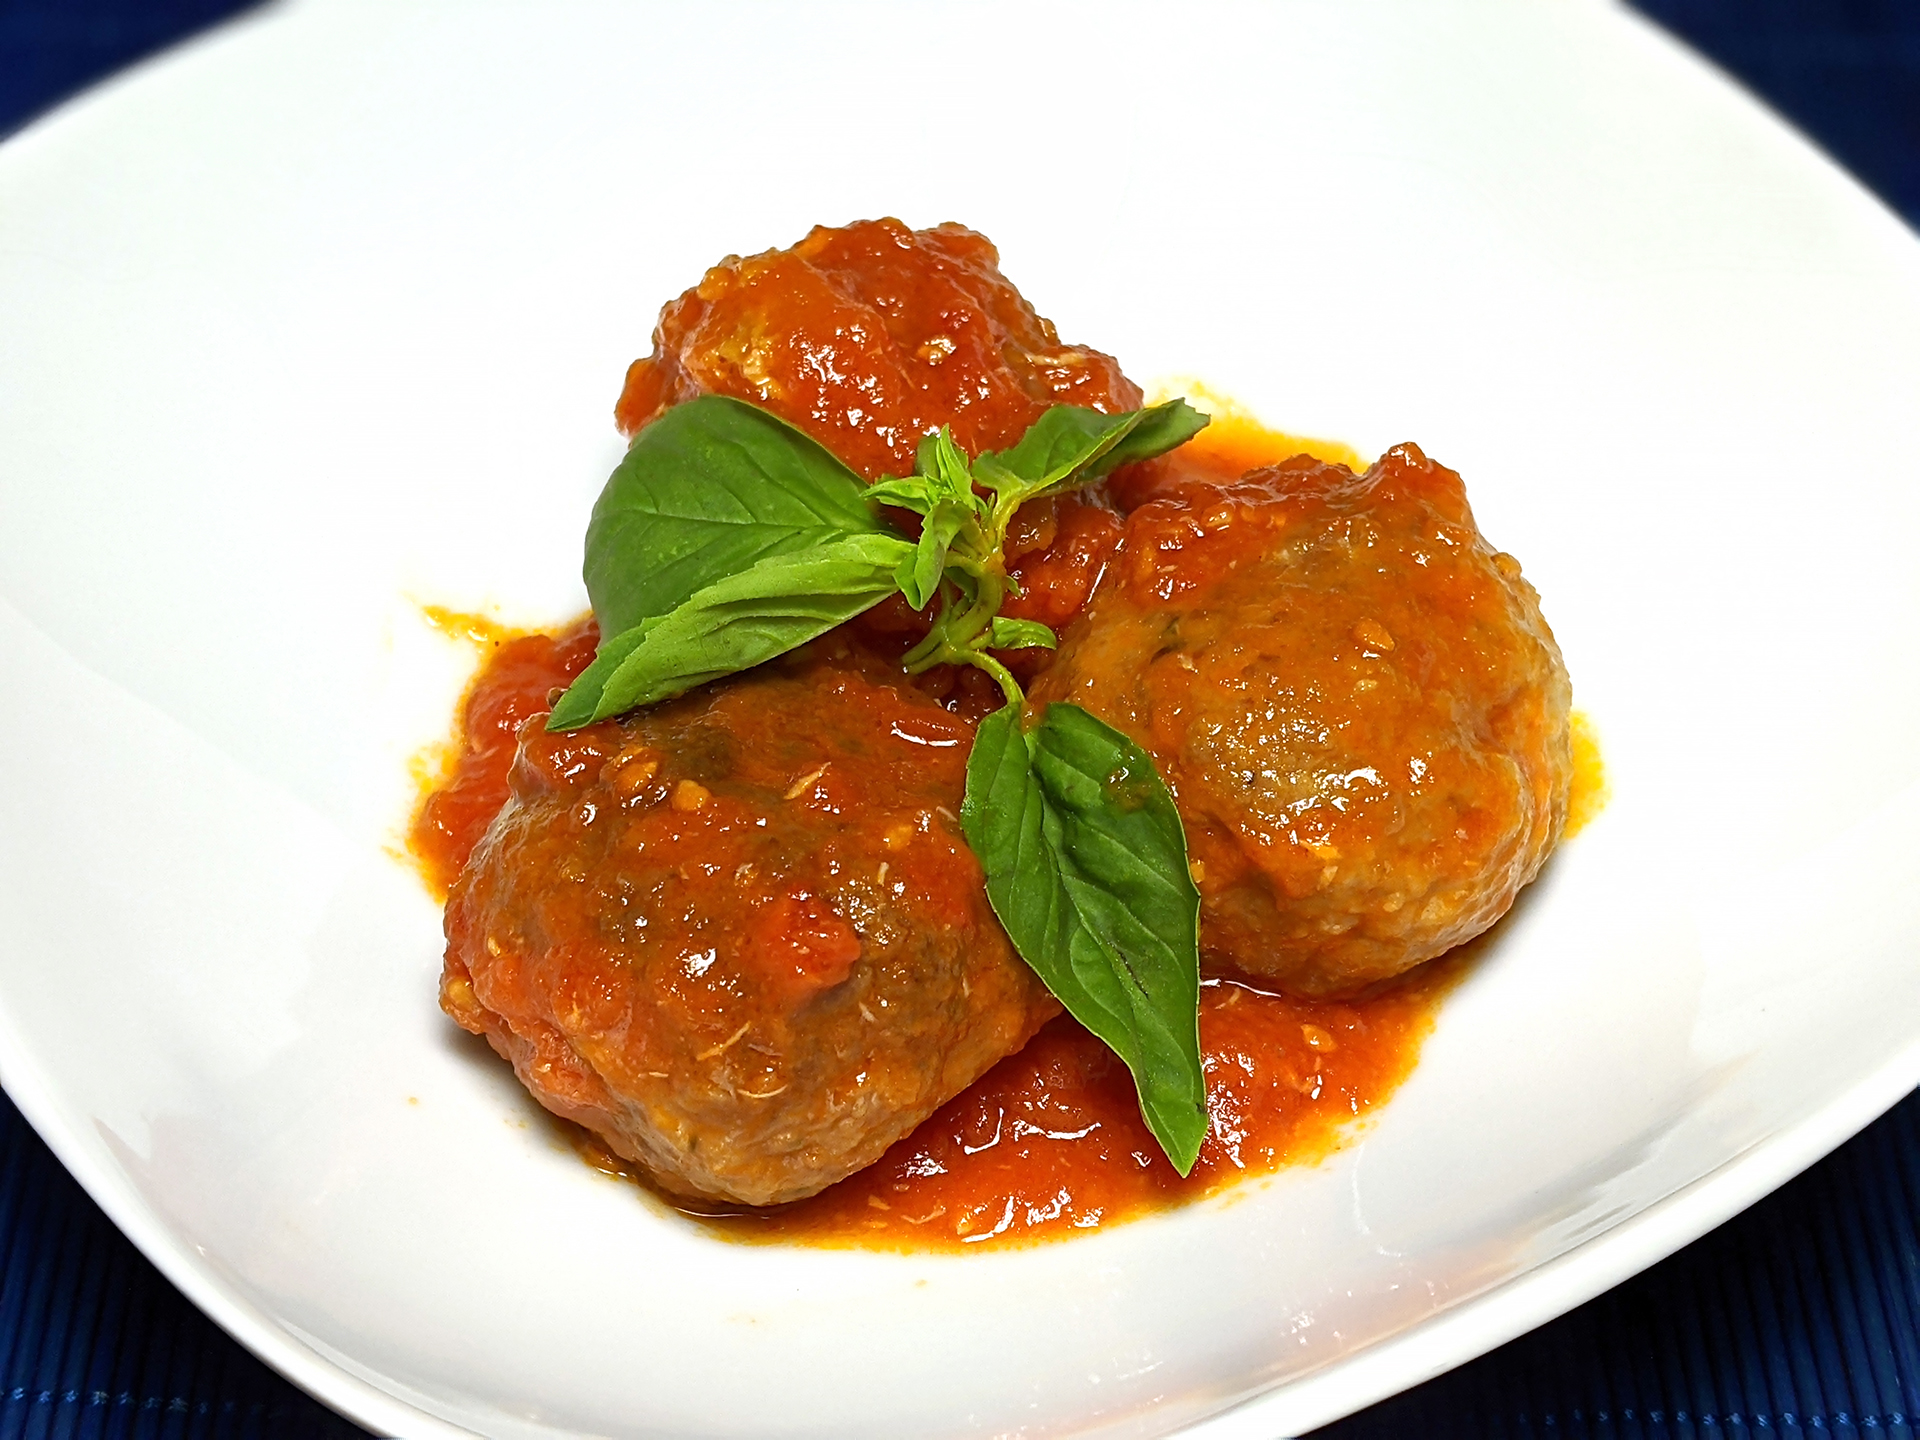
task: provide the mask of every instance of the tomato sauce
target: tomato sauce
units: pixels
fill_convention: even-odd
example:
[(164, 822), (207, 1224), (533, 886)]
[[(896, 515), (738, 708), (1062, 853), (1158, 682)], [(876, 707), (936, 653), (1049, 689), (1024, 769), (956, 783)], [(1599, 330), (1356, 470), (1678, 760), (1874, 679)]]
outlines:
[[(875, 1164), (806, 1201), (770, 1213), (740, 1212), (703, 1218), (730, 1238), (886, 1249), (956, 1249), (1050, 1238), (1107, 1225), (1213, 1193), (1238, 1179), (1320, 1159), (1338, 1146), (1349, 1126), (1387, 1098), (1412, 1068), (1441, 998), (1463, 971), (1462, 962), (1444, 961), (1377, 995), (1347, 1002), (1299, 1001), (1217, 978), (1203, 983), (1200, 1028), (1211, 1128), (1192, 1174), (1178, 1177), (1141, 1119), (1131, 1077), (1122, 1061), (1069, 1017), (1061, 1016), (939, 1111)], [(617, 1173), (629, 1173), (603, 1155), (594, 1160)]]
[(451, 762), (429, 781), (410, 828), (409, 847), (431, 892), (441, 901), (506, 798), (508, 772), (515, 752), (519, 728), (530, 716), (548, 711), (553, 690), (567, 686), (591, 661), (598, 642), (598, 629), (590, 616), (554, 633), (511, 631), (480, 618), (433, 608), (427, 618), (440, 629), (459, 633), (482, 647), (483, 664), (459, 706)]
[[(1202, 987), (1200, 1028), (1212, 1126), (1193, 1174), (1176, 1175), (1142, 1123), (1125, 1065), (1069, 1017), (1060, 1016), (890, 1149), (879, 1162), (809, 1199), (769, 1211), (680, 1208), (722, 1236), (741, 1241), (924, 1251), (1038, 1241), (1093, 1229), (1214, 1193), (1237, 1180), (1323, 1159), (1409, 1075), (1444, 996), (1471, 966), (1474, 944), (1355, 999), (1297, 1000), (1240, 980), (1209, 978)], [(505, 799), (516, 730), (589, 663), (598, 634), (589, 618), (550, 635), (474, 630), (487, 655), (461, 706), (452, 763), (421, 801), (410, 845), (435, 893), (443, 895)], [(1345, 447), (1276, 435), (1239, 416), (1127, 479), (1146, 490), (1177, 474), (1227, 478), (1299, 451), (1348, 462)], [(1603, 803), (1605, 787), (1591, 726), (1578, 725), (1572, 818), (1583, 824)], [(567, 1126), (571, 1141), (598, 1168), (645, 1183), (645, 1178), (579, 1127)], [(1037, 520), (1039, 549), (1086, 518), (1071, 513)], [(1080, 593), (1098, 574), (1062, 587)]]
[(986, 237), (954, 223), (914, 232), (894, 218), (815, 228), (798, 245), (749, 257), (728, 257), (662, 310), (651, 355), (633, 362), (615, 409), (616, 425), (631, 436), (670, 406), (700, 394), (725, 394), (763, 406), (801, 428), (868, 480), (911, 473), (922, 437), (944, 423), (969, 455), (1011, 444), (1053, 403), (1076, 404), (1114, 413), (1136, 408), (1141, 394), (1109, 354), (1064, 341), (998, 270), (998, 251)]

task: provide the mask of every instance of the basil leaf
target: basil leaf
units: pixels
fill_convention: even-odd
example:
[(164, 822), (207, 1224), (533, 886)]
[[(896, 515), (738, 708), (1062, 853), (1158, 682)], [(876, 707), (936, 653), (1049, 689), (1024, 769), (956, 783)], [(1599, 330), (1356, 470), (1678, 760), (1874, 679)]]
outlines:
[(662, 617), (654, 617), (616, 635), (602, 639), (593, 660), (572, 683), (551, 709), (545, 727), (548, 731), (562, 731), (578, 728), (603, 717), (598, 708), (610, 678), (639, 645), (650, 630), (658, 625)]
[(1069, 484), (1091, 483), (1123, 465), (1146, 459), (1182, 444), (1209, 424), (1209, 417), (1179, 399), (1145, 409), (1112, 416), (1086, 407), (1059, 405), (1044, 412), (1015, 445), (1004, 451), (983, 453), (975, 462), (975, 475), (998, 491), (1014, 487), (1023, 499)]
[(1039, 622), (1017, 619), (996, 615), (991, 622), (988, 644), (993, 649), (1012, 649), (1037, 647), (1051, 650), (1057, 648), (1057, 637), (1049, 627)]
[(900, 590), (915, 610), (923, 609), (937, 596), (953, 540), (973, 521), (986, 523), (989, 509), (976, 493), (967, 457), (954, 440), (950, 430), (945, 426), (922, 440), (916, 455), (916, 475), (904, 480), (884, 479), (868, 489), (868, 498), (912, 508), (924, 517), (917, 553), (911, 565), (903, 566), (898, 578)]
[(1133, 1072), (1144, 1119), (1180, 1175), (1190, 1173), (1209, 1125), (1198, 1042), (1198, 894), (1189, 875), (1184, 831), (1166, 786), (1140, 747), (1078, 706), (1055, 702), (1029, 732), (1016, 704), (996, 712), (981, 723), (970, 758), (960, 824), (985, 873), (989, 899), (1018, 951), (1074, 1017), (1111, 1047)]
[(903, 564), (896, 578), (900, 590), (914, 610), (924, 609), (936, 595), (946, 569), (948, 552), (955, 537), (973, 517), (972, 507), (947, 499), (940, 499), (926, 516), (913, 556)]
[(867, 499), (873, 503), (892, 505), (924, 515), (929, 512), (938, 499), (927, 479), (922, 476), (917, 475), (903, 478), (886, 478), (868, 487), (865, 493)]
[(970, 496), (972, 492), (972, 480), (968, 458), (955, 441), (949, 427), (943, 426), (934, 433), (924, 438), (916, 453), (916, 472), (927, 479), (936, 492), (955, 498)]
[(1101, 477), (1123, 466), (1148, 459), (1176, 448), (1194, 437), (1210, 423), (1211, 416), (1192, 407), (1185, 399), (1177, 398), (1138, 412), (1141, 421), (1094, 464), (1092, 478)]
[(842, 535), (805, 553), (773, 555), (701, 589), (665, 616), (650, 617), (602, 645), (601, 653), (556, 705), (546, 724), (549, 730), (569, 729), (675, 696), (698, 685), (773, 659), (857, 615), (895, 591), (895, 571), (913, 555), (914, 543), (891, 534)]
[(587, 534), (584, 573), (589, 596), (605, 635), (618, 635), (652, 616), (664, 615), (703, 588), (768, 556), (807, 550), (846, 533), (884, 533), (884, 525), (868, 503), (862, 479), (807, 435), (757, 407), (727, 397), (705, 396), (674, 406), (640, 432), (596, 503)]

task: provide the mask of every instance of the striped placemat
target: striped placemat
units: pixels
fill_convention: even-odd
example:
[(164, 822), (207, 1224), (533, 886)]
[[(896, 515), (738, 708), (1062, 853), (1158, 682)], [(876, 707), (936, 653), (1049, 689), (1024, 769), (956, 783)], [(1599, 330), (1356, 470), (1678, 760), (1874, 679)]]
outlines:
[(1514, 1440), (1744, 1440), (1748, 1437), (1881, 1437), (1910, 1440), (1920, 1403), (1920, 1097), (1916, 1094), (1817, 1167), (1664, 1263), (1533, 1333), (1434, 1381), (1317, 1432), (1315, 1440), (1397, 1440), (1401, 1437), (1510, 1437)]
[[(1316, 1433), (1316, 1440), (1484, 1437), (1518, 1440), (1743, 1440), (1747, 1437), (1911, 1437), (1920, 1397), (1920, 1097), (1915, 1095), (1816, 1168), (1673, 1258), (1564, 1317), (1460, 1369)], [(29, 1436), (313, 1437), (320, 1440), (363, 1435), (261, 1365), (196, 1310), (116, 1231), (6, 1100), (0, 1100), (0, 1440)]]
[(362, 1440), (365, 1432), (337, 1416), (271, 1371), (200, 1313), (125, 1239), (59, 1163), (9, 1100), (0, 1100), (0, 1437), (190, 1437), (194, 1440)]

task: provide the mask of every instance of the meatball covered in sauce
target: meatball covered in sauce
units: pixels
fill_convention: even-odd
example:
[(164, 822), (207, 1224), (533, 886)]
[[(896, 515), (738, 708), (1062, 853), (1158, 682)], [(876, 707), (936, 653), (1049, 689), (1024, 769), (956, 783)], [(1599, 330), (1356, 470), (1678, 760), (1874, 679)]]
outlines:
[(1034, 705), (1071, 699), (1133, 736), (1151, 752), (1178, 799), (1202, 902), (1201, 940), (1206, 959), (1306, 995), (1347, 994), (1432, 958), (1492, 925), (1537, 871), (1565, 824), (1571, 773), (1568, 681), (1557, 646), (1517, 562), (1487, 545), (1474, 524), (1459, 477), (1408, 445), (1395, 448), (1363, 475), (1303, 456), (1225, 484), (1175, 480), (1141, 489), (1107, 579), (1031, 691)]
[(586, 1126), (677, 1194), (767, 1205), (804, 1197), (861, 1168), (1032, 1034), (1058, 1007), (1012, 950), (989, 909), (978, 868), (955, 822), (973, 726), (913, 691), (874, 679), (842, 647), (839, 661), (818, 654), (773, 665), (623, 719), (560, 735), (528, 722), (511, 777), (511, 798), (473, 854), (449, 898), (442, 1005), (461, 1026), (486, 1036), (545, 1107)]
[[(652, 354), (631, 365), (614, 415), (622, 432), (631, 436), (673, 404), (710, 392), (758, 404), (806, 432), (868, 480), (911, 473), (921, 439), (946, 424), (968, 454), (1010, 446), (1053, 404), (1074, 404), (1114, 414), (1139, 407), (1142, 393), (1108, 354), (1064, 342), (1000, 272), (998, 251), (986, 237), (954, 223), (915, 232), (895, 219), (816, 228), (794, 247), (725, 260), (660, 312)], [(1119, 536), (1119, 517), (1098, 490), (1034, 502), (1017, 527), (1009, 559), (1023, 592), (1007, 613), (1057, 626), (1066, 623), (1083, 603)], [(881, 607), (866, 628), (916, 638), (925, 629), (898, 600)]]
[(663, 308), (654, 338), (655, 352), (631, 366), (615, 415), (622, 431), (631, 435), (669, 405), (705, 393), (725, 394), (764, 406), (805, 431), (869, 479), (911, 472), (920, 440), (945, 424), (968, 453), (1010, 445), (1050, 404), (1069, 403), (1115, 412), (1138, 407), (1142, 393), (1105, 353), (1066, 344), (998, 270), (998, 251), (986, 237), (954, 223), (914, 232), (896, 219), (814, 228), (797, 246), (716, 264), (697, 286)]

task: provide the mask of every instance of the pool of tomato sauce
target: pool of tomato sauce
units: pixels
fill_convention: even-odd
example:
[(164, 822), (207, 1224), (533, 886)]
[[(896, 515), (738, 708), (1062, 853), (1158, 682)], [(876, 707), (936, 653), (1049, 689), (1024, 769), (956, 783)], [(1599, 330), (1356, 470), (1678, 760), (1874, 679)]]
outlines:
[[(679, 1208), (730, 1239), (883, 1249), (932, 1250), (1036, 1240), (1087, 1230), (1208, 1195), (1237, 1180), (1324, 1158), (1396, 1089), (1413, 1068), (1443, 997), (1471, 966), (1471, 946), (1349, 1001), (1295, 1000), (1239, 979), (1215, 977), (1203, 981), (1199, 1024), (1212, 1127), (1191, 1175), (1178, 1177), (1141, 1121), (1129, 1072), (1103, 1045), (1065, 1015), (1049, 1023), (1020, 1052), (1004, 1059), (869, 1167), (809, 1199), (769, 1211)], [(598, 637), (590, 617), (554, 633), (514, 633), (468, 617), (432, 611), (429, 618), (482, 644), (483, 661), (462, 702), (448, 764), (427, 781), (409, 841), (427, 883), (442, 897), (504, 800), (517, 729), (588, 664)], [(1284, 436), (1229, 417), (1177, 454), (1183, 469), (1224, 478), (1303, 451), (1357, 465), (1346, 447)], [(1575, 817), (1582, 820), (1596, 808), (1603, 786), (1591, 732), (1577, 726)], [(568, 1136), (590, 1163), (612, 1175), (646, 1179), (576, 1126)]]

